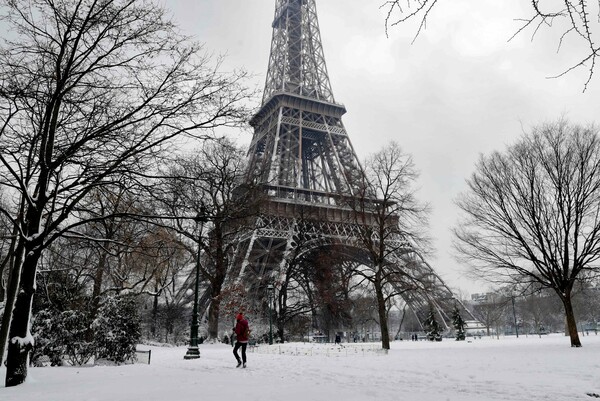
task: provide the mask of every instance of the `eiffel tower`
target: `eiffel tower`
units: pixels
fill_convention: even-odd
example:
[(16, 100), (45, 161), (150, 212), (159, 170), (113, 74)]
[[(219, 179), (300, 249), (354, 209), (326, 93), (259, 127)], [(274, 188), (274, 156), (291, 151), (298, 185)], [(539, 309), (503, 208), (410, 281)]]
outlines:
[[(249, 171), (266, 191), (268, 200), (253, 230), (240, 239), (236, 256), (239, 275), (259, 293), (265, 290), (265, 282), (273, 279), (283, 267), (286, 256), (295, 245), (300, 215), (308, 211), (312, 218), (304, 230), (315, 239), (314, 246), (356, 244), (357, 226), (348, 221), (348, 209), (340, 199), (356, 196), (363, 176), (362, 168), (342, 122), (342, 117), (346, 112), (345, 107), (335, 101), (328, 76), (318, 23), (315, 0), (277, 0), (272, 26), (273, 32), (267, 76), (261, 107), (250, 122), (255, 132), (249, 148)], [(421, 322), (424, 318), (423, 311), (434, 303), (447, 328), (450, 321), (450, 312), (456, 301), (451, 291), (420, 255), (413, 255), (420, 281), (429, 281), (429, 291), (409, 292), (402, 296)], [(355, 263), (368, 264), (364, 259)]]

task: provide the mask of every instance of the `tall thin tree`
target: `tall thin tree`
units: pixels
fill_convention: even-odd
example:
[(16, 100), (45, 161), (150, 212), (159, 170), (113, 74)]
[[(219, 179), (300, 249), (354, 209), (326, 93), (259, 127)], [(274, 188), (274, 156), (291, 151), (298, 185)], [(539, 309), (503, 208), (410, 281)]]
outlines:
[(353, 223), (359, 227), (359, 238), (360, 246), (368, 255), (372, 266), (368, 268), (357, 268), (355, 272), (372, 285), (377, 303), (382, 342), (382, 348), (390, 349), (390, 342), (387, 313), (387, 304), (390, 299), (409, 290), (424, 289), (425, 282), (420, 279), (421, 274), (418, 268), (422, 257), (415, 258), (418, 244), (421, 248), (421, 254), (427, 250), (427, 238), (423, 231), (427, 221), (428, 206), (417, 199), (414, 186), (418, 174), (411, 157), (403, 152), (397, 143), (391, 142), (387, 147), (376, 153), (365, 163), (364, 174), (360, 193), (348, 199), (348, 205), (352, 209)]

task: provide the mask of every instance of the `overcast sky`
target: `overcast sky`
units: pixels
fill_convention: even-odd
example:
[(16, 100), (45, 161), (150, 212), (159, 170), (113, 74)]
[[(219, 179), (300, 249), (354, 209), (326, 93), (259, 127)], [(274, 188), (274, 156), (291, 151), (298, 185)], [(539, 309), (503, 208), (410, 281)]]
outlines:
[[(317, 0), (319, 22), (327, 66), (336, 102), (344, 104), (349, 112), (342, 119), (360, 160), (385, 146), (391, 140), (398, 142), (405, 152), (412, 154), (420, 172), (419, 197), (432, 205), (431, 227), (436, 253), (430, 262), (448, 285), (466, 294), (487, 290), (487, 284), (472, 282), (464, 276), (464, 268), (453, 259), (451, 245), (451, 229), (457, 222), (458, 210), (453, 202), (466, 187), (465, 179), (469, 177), (480, 154), (503, 149), (535, 125), (565, 116), (573, 122), (584, 124), (600, 121), (600, 69), (586, 92), (582, 93), (587, 75), (585, 69), (558, 79), (547, 79), (565, 70), (577, 59), (579, 49), (568, 41), (557, 54), (558, 31), (542, 30), (532, 43), (530, 31), (506, 42), (520, 25), (515, 19), (531, 15), (530, 3), (522, 0), (440, 0), (428, 20), (427, 28), (412, 45), (416, 25), (403, 25), (391, 28), (386, 38), (384, 26), (384, 12), (378, 8), (383, 1), (339, 0)], [(169, 0), (166, 4), (185, 33), (193, 36), (216, 54), (227, 54), (225, 68), (244, 68), (255, 75), (250, 84), (263, 90), (270, 48), (275, 0)], [(252, 135), (248, 132), (240, 135), (240, 140), (249, 141)]]

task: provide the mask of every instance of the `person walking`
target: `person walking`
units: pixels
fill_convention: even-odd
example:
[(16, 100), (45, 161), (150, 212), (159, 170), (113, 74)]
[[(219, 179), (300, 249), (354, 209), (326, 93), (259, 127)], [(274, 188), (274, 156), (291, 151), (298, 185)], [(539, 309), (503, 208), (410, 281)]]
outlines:
[[(236, 325), (233, 329), (236, 336), (236, 342), (233, 351), (233, 353), (238, 363), (237, 364), (236, 368), (241, 366), (243, 363), (243, 368), (246, 368), (246, 350), (250, 331), (248, 321), (244, 317), (242, 313), (238, 313), (236, 317)], [(241, 360), (238, 354), (238, 350), (241, 348)]]

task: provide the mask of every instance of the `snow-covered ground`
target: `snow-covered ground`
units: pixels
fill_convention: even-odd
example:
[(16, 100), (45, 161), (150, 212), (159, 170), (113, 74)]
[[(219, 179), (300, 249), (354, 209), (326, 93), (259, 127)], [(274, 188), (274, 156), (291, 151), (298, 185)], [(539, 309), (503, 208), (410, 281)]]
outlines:
[[(12, 388), (0, 387), (0, 401), (152, 401), (245, 400), (327, 401), (376, 400), (441, 401), (535, 400), (566, 401), (597, 399), (593, 394), (600, 394), (600, 336), (582, 336), (583, 348), (571, 349), (567, 337), (556, 334), (541, 337), (529, 336), (476, 339), (468, 342), (457, 342), (447, 339), (441, 342), (425, 342), (395, 341), (389, 353), (376, 352), (380, 344), (346, 344), (342, 346), (294, 343), (282, 345), (262, 345), (248, 355), (248, 369), (236, 369), (231, 346), (220, 344), (202, 344), (200, 360), (184, 360), (185, 347), (151, 347), (140, 345), (137, 349), (152, 349), (151, 365), (138, 364), (114, 367), (103, 366), (89, 367), (31, 368), (26, 384)], [(3, 384), (6, 371), (2, 367), (0, 373)]]

